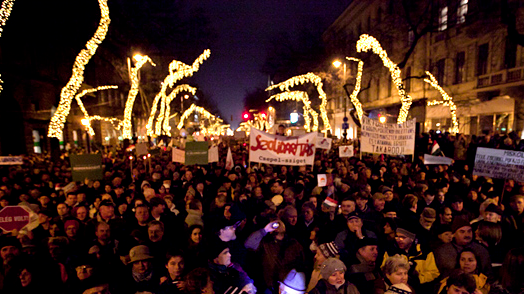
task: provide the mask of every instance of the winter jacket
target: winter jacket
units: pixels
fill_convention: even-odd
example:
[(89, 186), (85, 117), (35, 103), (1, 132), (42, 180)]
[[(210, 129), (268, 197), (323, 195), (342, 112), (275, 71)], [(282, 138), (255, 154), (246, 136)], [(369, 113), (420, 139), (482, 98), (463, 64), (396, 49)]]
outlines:
[(317, 284), (313, 290), (308, 293), (313, 294), (360, 294), (360, 293), (356, 287), (356, 286), (351, 283), (347, 281), (343, 284), (337, 289), (334, 285), (329, 284), (326, 280), (322, 279), (317, 283)]
[(387, 258), (396, 254), (398, 254), (405, 258), (411, 263), (415, 263), (416, 265), (414, 269), (418, 274), (411, 274), (409, 279), (417, 279), (414, 281), (410, 281), (410, 283), (418, 284), (422, 284), (430, 282), (434, 280), (439, 277), (440, 273), (437, 267), (434, 254), (431, 252), (426, 253), (422, 252), (420, 244), (416, 244), (416, 246), (412, 246), (408, 252), (402, 250), (397, 246), (395, 241), (394, 244), (389, 246), (384, 255), (382, 266), (384, 265)]
[(437, 248), (434, 253), (437, 266), (443, 278), (449, 276), (450, 272), (456, 267), (457, 257), (459, 253), (466, 248), (472, 249), (480, 259), (480, 266), (481, 266), (479, 270), (487, 276), (491, 276), (492, 270), (490, 258), (489, 253), (485, 247), (477, 243), (473, 242), (465, 246), (461, 246), (456, 244), (454, 240), (452, 242), (444, 244)]
[[(490, 285), (491, 284), (487, 283), (488, 278), (482, 273), (478, 275), (476, 274), (472, 275), (475, 279), (478, 291), (479, 290), (483, 294), (488, 294), (490, 291)], [(446, 285), (448, 278), (448, 276), (441, 281), (441, 284), (438, 293), (441, 293), (446, 286)]]

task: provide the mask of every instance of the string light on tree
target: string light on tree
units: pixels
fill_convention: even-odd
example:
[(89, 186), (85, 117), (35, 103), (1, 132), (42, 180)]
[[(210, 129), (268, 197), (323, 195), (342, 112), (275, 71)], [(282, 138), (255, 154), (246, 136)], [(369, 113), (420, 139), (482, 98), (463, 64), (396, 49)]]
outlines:
[[(200, 121), (200, 127), (202, 130), (207, 129), (207, 134), (215, 134), (215, 130), (219, 128), (223, 129), (224, 133), (229, 125), (224, 124), (222, 119), (215, 116), (206, 110), (202, 107), (197, 106), (193, 103), (182, 115), (179, 123), (177, 127), (180, 131), (184, 126), (184, 121), (189, 117), (190, 113), (191, 115), (194, 111), (204, 117)], [(204, 119), (209, 121), (213, 123), (212, 127), (208, 128), (205, 127)], [(220, 126), (226, 126), (223, 128)]]
[(305, 123), (304, 126), (307, 132), (311, 132), (311, 120), (310, 113), (313, 118), (314, 123), (313, 127), (313, 131), (318, 131), (319, 122), (318, 121), (318, 114), (311, 106), (311, 102), (308, 97), (307, 93), (303, 91), (287, 91), (273, 95), (265, 101), (268, 102), (274, 99), (280, 102), (288, 100), (301, 102), (304, 104), (303, 109), (303, 114)]
[[(452, 129), (452, 133), (458, 133), (459, 131), (459, 125), (456, 113), (457, 108), (451, 96), (447, 94), (438, 83), (438, 82), (434, 76), (428, 71), (426, 71), (426, 76), (427, 74), (428, 78), (425, 78), (424, 81), (429, 84), (438, 91), (441, 95), (443, 99), (442, 104), (449, 106), (450, 111), (452, 119), (453, 128)], [(439, 101), (432, 101), (432, 104), (430, 105), (430, 102), (428, 102), (428, 106), (437, 105), (436, 102), (441, 102)]]
[(143, 56), (138, 54), (133, 56), (133, 58), (135, 61), (135, 66), (130, 69), (130, 75), (131, 85), (126, 102), (124, 112), (123, 128), (122, 137), (125, 139), (132, 139), (132, 120), (131, 122), (133, 108), (135, 100), (139, 90), (139, 72), (142, 66), (149, 62), (151, 65), (156, 66), (154, 62), (147, 56)]
[[(311, 83), (315, 85), (318, 92), (321, 103), (319, 107), (324, 126), (322, 132), (327, 132), (331, 130), (331, 126), (328, 119), (327, 114), (327, 96), (323, 89), (322, 79), (318, 76), (313, 73), (307, 73), (307, 74), (296, 76), (278, 84), (268, 87), (266, 91), (272, 90), (278, 88), (282, 91), (288, 91), (292, 87), (306, 83)], [(315, 128), (315, 124), (313, 127), (313, 131), (318, 130), (318, 124)]]
[(363, 69), (364, 62), (361, 60), (357, 58), (351, 57), (347, 57), (345, 58), (349, 60), (358, 62), (358, 67), (356, 79), (355, 86), (350, 96), (351, 101), (355, 107), (359, 121), (362, 121), (363, 112), (362, 105), (358, 98), (357, 98), (361, 88), (361, 85)]
[(397, 65), (390, 60), (388, 56), (386, 51), (382, 48), (379, 42), (373, 37), (366, 34), (362, 34), (356, 44), (357, 52), (366, 52), (371, 50), (380, 57), (385, 67), (389, 69), (392, 79), (398, 91), (401, 101), (402, 105), (397, 119), (397, 123), (402, 123), (406, 121), (412, 101), (412, 99), (406, 92), (403, 85), (401, 77), (401, 72)]
[(107, 4), (107, 0), (98, 0), (101, 13), (101, 18), (97, 29), (94, 35), (86, 44), (86, 49), (82, 49), (76, 58), (73, 66), (71, 78), (61, 92), (60, 97), (60, 101), (57, 109), (50, 122), (48, 132), (48, 137), (52, 137), (60, 139), (62, 136), (63, 128), (67, 117), (70, 111), (72, 101), (75, 95), (82, 85), (84, 78), (84, 73), (85, 67), (93, 55), (95, 54), (98, 47), (106, 37), (110, 21), (109, 13), (109, 9)]
[[(170, 134), (171, 128), (169, 124), (169, 118), (171, 116), (170, 111), (170, 104), (174, 99), (176, 96), (182, 92), (188, 92), (192, 94), (193, 95), (195, 95), (197, 89), (186, 84), (182, 84), (175, 87), (175, 88), (166, 98), (166, 104), (164, 117), (163, 122), (163, 133), (166, 134)], [(157, 124), (162, 122), (163, 121), (159, 120), (158, 119)]]
[(112, 89), (116, 89), (119, 87), (114, 85), (109, 85), (111, 86), (100, 86), (96, 88), (90, 89), (86, 89), (81, 92), (75, 96), (75, 99), (80, 108), (84, 115), (85, 120), (85, 124), (84, 124), (87, 129), (89, 134), (94, 137), (95, 133), (90, 123), (91, 119), (81, 99), (81, 98), (87, 94), (96, 92), (100, 90)]
[[(2, 3), (0, 10), (0, 38), (2, 34), (3, 33), (3, 29), (11, 13), (15, 0), (4, 0)], [(3, 82), (0, 78), (0, 92), (4, 89), (1, 85)]]

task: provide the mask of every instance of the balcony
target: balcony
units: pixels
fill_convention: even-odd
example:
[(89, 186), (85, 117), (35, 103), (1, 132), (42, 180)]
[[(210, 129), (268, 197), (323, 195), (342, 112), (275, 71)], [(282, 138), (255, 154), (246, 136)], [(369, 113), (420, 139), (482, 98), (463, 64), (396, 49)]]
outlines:
[(506, 69), (496, 72), (480, 76), (477, 79), (477, 88), (481, 88), (498, 85), (507, 83), (511, 83), (524, 81), (524, 77), (523, 70), (524, 72), (524, 67), (520, 67), (518, 68)]

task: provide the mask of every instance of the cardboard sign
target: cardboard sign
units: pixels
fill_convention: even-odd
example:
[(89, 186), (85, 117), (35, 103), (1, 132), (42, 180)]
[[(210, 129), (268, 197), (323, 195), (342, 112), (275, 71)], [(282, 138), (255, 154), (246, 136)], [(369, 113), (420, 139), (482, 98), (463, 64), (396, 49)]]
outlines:
[(327, 186), (327, 175), (325, 174), (319, 174), (317, 175), (318, 187), (322, 187)]
[(94, 181), (97, 180), (101, 180), (103, 176), (102, 162), (102, 158), (101, 154), (88, 154), (76, 155), (72, 154), (70, 157), (71, 168), (73, 181), (84, 181), (86, 178)]
[(174, 148), (172, 150), (172, 161), (184, 164), (185, 162), (185, 151), (180, 149)]
[(219, 157), (218, 146), (214, 145), (216, 146), (211, 146), (208, 151), (208, 161), (209, 163), (213, 162), (217, 162), (219, 161)]
[(188, 165), (192, 165), (197, 164), (204, 165), (208, 164), (208, 143), (206, 142), (186, 142), (185, 157), (185, 164)]
[(148, 150), (147, 145), (146, 143), (137, 143), (136, 146), (135, 151), (136, 149), (136, 155), (138, 156), (142, 155), (146, 155), (148, 154)]
[(19, 230), (26, 226), (30, 221), (30, 213), (25, 207), (21, 206), (7, 206), (0, 211), (0, 227), (3, 231), (8, 232), (15, 230)]
[(520, 182), (524, 182), (524, 152), (507, 150), (486, 148), (479, 147), (476, 154), (473, 174), (492, 178), (509, 179), (513, 179)]
[(250, 134), (249, 158), (251, 162), (258, 162), (270, 164), (299, 166), (304, 165), (313, 165), (316, 147), (315, 148), (316, 137), (317, 137), (316, 133), (311, 133), (301, 136), (288, 137), (284, 136), (272, 135), (253, 128), (252, 127)]
[(332, 139), (330, 138), (326, 138), (318, 137), (316, 143), (316, 148), (323, 149), (331, 149), (332, 143)]
[(0, 156), (0, 165), (21, 165), (23, 164), (23, 160), (22, 156)]
[(371, 119), (365, 116), (362, 116), (361, 141), (361, 151), (364, 152), (379, 154), (396, 155), (414, 155), (416, 127), (416, 120), (414, 119), (401, 124), (391, 123), (380, 123), (379, 121)]
[(447, 157), (430, 155), (428, 154), (424, 154), (424, 164), (427, 165), (451, 165), (453, 161), (453, 159)]
[(246, 138), (246, 132), (244, 131), (235, 131), (234, 134), (234, 139), (241, 140)]
[(339, 146), (339, 156), (340, 158), (347, 157), (352, 157), (354, 154), (354, 149), (353, 145), (346, 145), (344, 146)]

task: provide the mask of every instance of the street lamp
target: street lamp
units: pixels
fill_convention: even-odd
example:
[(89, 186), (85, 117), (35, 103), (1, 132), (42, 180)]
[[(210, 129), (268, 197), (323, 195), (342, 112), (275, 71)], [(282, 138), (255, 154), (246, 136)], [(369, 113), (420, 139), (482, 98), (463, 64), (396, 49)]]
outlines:
[(184, 99), (188, 99), (190, 96), (187, 94), (183, 96), (181, 96), (181, 110), (180, 112), (182, 116), (183, 108), (183, 101)]
[[(343, 133), (344, 141), (347, 137), (347, 130), (349, 127), (347, 121), (348, 123), (347, 110), (348, 99), (347, 96), (344, 100), (344, 115), (342, 127), (343, 129)], [(331, 64), (336, 68), (340, 68), (341, 65), (343, 65), (343, 83), (342, 87), (344, 90), (344, 88), (346, 81), (346, 73), (347, 71), (346, 66), (346, 62), (341, 62), (340, 60), (336, 60)]]
[(89, 124), (90, 124), (89, 119), (85, 118), (80, 120), (82, 124), (85, 128), (86, 138), (87, 152), (89, 155), (91, 151), (90, 146), (90, 140), (88, 128)]

